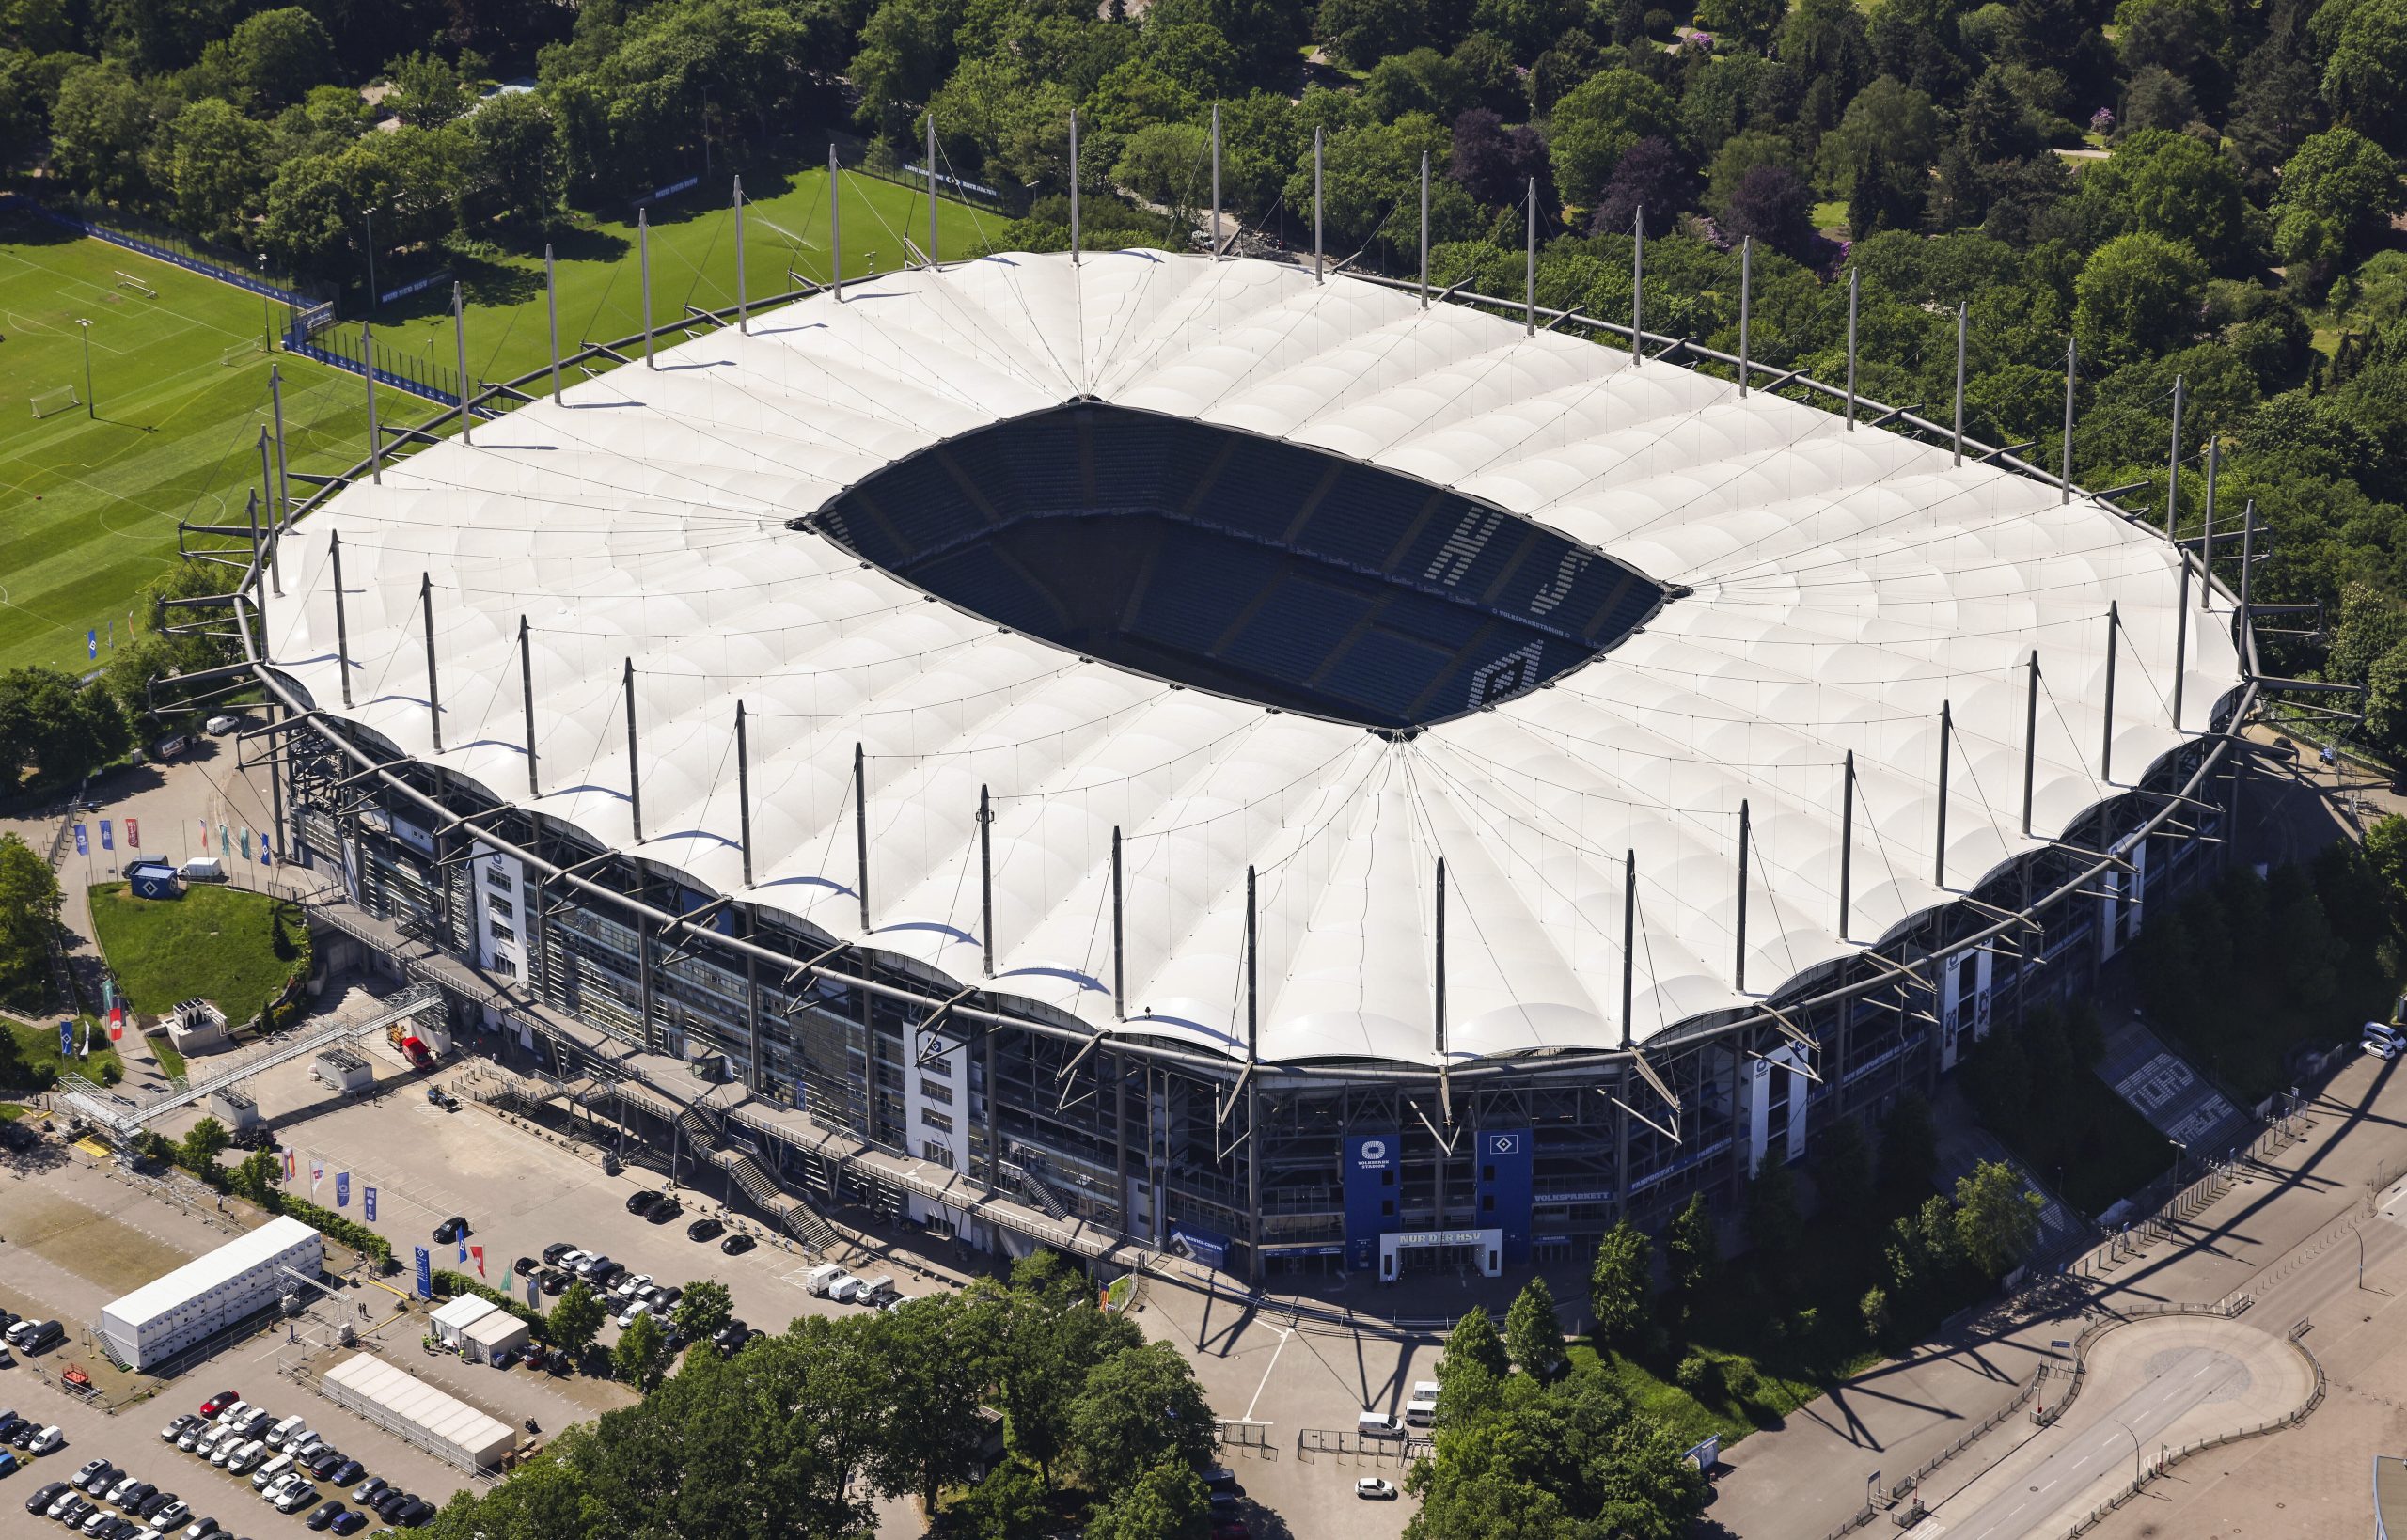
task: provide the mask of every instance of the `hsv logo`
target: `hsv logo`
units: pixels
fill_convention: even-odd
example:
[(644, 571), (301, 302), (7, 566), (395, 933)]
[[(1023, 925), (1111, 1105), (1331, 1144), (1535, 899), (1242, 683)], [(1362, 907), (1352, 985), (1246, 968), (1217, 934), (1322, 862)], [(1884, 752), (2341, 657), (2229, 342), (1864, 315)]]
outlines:
[(1491, 1135), (1489, 1147), (1492, 1154), (1508, 1155), (1515, 1153), (1518, 1147), (1517, 1136), (1509, 1134)]
[(1365, 1139), (1360, 1147), (1360, 1158), (1366, 1163), (1385, 1160), (1388, 1152), (1384, 1141), (1377, 1139)]

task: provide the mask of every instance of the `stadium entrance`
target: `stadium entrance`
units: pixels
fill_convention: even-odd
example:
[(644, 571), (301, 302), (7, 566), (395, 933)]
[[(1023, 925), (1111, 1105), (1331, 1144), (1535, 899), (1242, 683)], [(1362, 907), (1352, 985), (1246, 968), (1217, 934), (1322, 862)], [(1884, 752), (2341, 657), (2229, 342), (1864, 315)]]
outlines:
[(1082, 401), (957, 435), (868, 477), (803, 526), (957, 606), (1090, 657), (1261, 705), (1393, 731), (1441, 721), (1534, 689), (1610, 649), (1655, 614), (1668, 591), (1618, 561), (1507, 511), (1418, 479), (1291, 442), (1149, 412)]
[(1474, 1230), (1390, 1233), (1379, 1237), (1379, 1277), (1382, 1281), (1394, 1281), (1402, 1271), (1434, 1270), (1448, 1267), (1474, 1267), (1487, 1277), (1500, 1276), (1502, 1264), (1502, 1232), (1500, 1228)]

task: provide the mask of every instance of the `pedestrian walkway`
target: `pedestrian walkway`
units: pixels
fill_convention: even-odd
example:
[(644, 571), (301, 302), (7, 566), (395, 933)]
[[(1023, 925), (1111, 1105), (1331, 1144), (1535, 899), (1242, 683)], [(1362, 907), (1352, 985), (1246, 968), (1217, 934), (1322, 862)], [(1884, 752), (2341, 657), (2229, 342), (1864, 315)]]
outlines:
[(2095, 1068), (2100, 1079), (2182, 1150), (2213, 1159), (2255, 1132), (2252, 1119), (2230, 1101), (2185, 1058), (2163, 1042), (2135, 1014), (2107, 1028), (2104, 1051)]

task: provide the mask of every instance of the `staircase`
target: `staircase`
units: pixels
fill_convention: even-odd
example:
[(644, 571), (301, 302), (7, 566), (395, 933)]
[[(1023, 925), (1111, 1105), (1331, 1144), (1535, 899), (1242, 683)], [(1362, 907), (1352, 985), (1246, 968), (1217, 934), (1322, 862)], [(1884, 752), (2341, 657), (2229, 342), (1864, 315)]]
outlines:
[(722, 1141), (725, 1131), (724, 1116), (716, 1109), (700, 1101), (687, 1106), (676, 1120), (676, 1125), (692, 1147), (699, 1150), (712, 1150)]
[(730, 1173), (739, 1189), (757, 1206), (774, 1218), (779, 1226), (816, 1256), (833, 1255), (847, 1249), (842, 1239), (806, 1202), (782, 1190), (750, 1157), (730, 1150), (713, 1149), (708, 1153), (712, 1162)]
[(1006, 1164), (1003, 1171), (1010, 1187), (1053, 1219), (1066, 1223), (1077, 1223), (1076, 1217), (1050, 1189), (1049, 1186), (1032, 1171), (1025, 1167)]

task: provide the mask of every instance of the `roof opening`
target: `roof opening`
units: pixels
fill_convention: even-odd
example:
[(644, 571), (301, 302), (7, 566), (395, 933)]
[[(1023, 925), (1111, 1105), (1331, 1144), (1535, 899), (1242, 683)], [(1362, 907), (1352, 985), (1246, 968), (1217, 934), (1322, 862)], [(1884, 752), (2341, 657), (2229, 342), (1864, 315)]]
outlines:
[(1666, 590), (1623, 564), (1480, 500), (1319, 449), (1151, 412), (1080, 401), (958, 435), (883, 469), (838, 497), (808, 523), (861, 557), (953, 605), (1078, 652), (1158, 677), (1269, 706), (1388, 730), (1445, 719), (1537, 687), (1616, 644), (1660, 606)]

